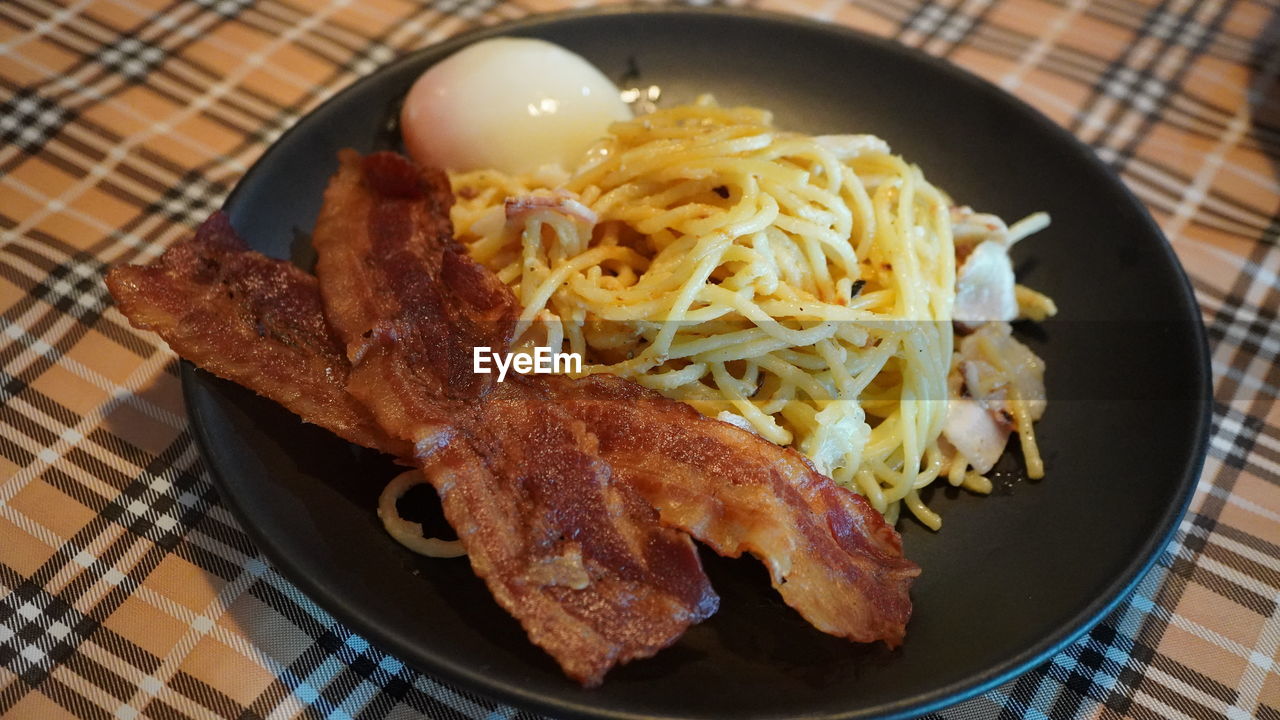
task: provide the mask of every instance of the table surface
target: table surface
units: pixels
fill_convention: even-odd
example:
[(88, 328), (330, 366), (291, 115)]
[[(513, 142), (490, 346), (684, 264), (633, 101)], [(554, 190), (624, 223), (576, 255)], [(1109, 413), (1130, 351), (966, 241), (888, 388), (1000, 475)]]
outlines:
[[(508, 717), (522, 714), (413, 671), (353, 634), (272, 570), (219, 500), (189, 431), (172, 353), (153, 335), (132, 330), (105, 294), (101, 274), (113, 263), (149, 261), (215, 209), (254, 160), (283, 130), (325, 98), (400, 54), (474, 27), (568, 6), (553, 0), (346, 1), (160, 0), (6, 0), (0, 4), (0, 457), (0, 716), (20, 718)], [(1280, 6), (1273, 1), (1099, 0), (816, 1), (754, 4), (861, 28), (945, 57), (1019, 95), (1094, 147), (1149, 207), (1191, 276), (1212, 345), (1214, 401), (1210, 454), (1188, 516), (1132, 598), (1065, 652), (1006, 685), (938, 714), (950, 718), (1280, 718), (1280, 362), (1280, 184)]]

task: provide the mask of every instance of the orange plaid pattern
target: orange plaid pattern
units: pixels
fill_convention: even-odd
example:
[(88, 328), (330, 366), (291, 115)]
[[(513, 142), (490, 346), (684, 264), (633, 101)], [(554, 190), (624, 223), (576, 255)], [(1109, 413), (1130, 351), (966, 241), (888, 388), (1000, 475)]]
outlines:
[[(135, 332), (111, 305), (99, 278), (111, 263), (149, 261), (219, 205), (234, 183), (277, 136), (326, 97), (399, 55), (473, 27), (565, 7), (561, 0), (332, 1), (10, 0), (0, 5), (0, 438), (0, 716), (22, 718), (511, 717), (516, 711), (446, 686), (369, 647), (272, 570), (216, 497), (188, 431), (172, 354), (154, 337)], [(951, 60), (1020, 96), (1091, 145), (1151, 209), (1192, 277), (1212, 343), (1215, 401), (1210, 453), (1194, 503), (1175, 540), (1131, 599), (1065, 652), (1013, 682), (939, 714), (949, 718), (1280, 718), (1280, 549), (1280, 249), (1280, 7), (1261, 0), (760, 0), (755, 7), (810, 16), (888, 36)]]

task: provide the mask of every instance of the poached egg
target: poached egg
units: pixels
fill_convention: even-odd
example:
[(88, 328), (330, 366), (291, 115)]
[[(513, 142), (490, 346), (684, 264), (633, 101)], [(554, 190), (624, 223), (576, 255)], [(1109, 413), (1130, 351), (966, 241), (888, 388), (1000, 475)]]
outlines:
[(603, 73), (580, 56), (553, 43), (535, 39), (497, 38), (475, 43), (427, 69), (408, 92), (401, 114), (401, 130), (407, 151), (416, 162), (460, 172), (489, 168), (512, 174), (535, 172), (549, 165), (571, 168), (614, 121), (630, 119), (632, 114), (617, 88)]

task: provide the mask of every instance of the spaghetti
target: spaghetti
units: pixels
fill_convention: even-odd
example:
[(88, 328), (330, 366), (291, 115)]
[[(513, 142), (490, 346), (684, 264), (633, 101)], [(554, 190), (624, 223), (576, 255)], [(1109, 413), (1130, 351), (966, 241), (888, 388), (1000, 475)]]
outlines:
[(425, 536), (422, 524), (405, 519), (401, 516), (397, 507), (397, 502), (414, 487), (421, 485), (431, 485), (420, 470), (409, 470), (399, 474), (384, 488), (379, 497), (377, 514), (389, 535), (403, 546), (417, 553), (431, 557), (446, 558), (463, 556), (465, 552), (460, 542), (456, 540), (449, 541)]
[[(454, 175), (456, 233), (471, 255), (510, 285), (523, 306), (515, 348), (547, 347), (579, 353), (588, 363), (585, 372), (616, 373), (806, 455), (820, 471), (863, 495), (892, 522), (904, 507), (935, 530), (941, 519), (922, 502), (920, 491), (940, 476), (981, 493), (991, 485), (942, 435), (950, 401), (965, 392), (952, 322), (958, 276), (953, 202), (878, 138), (865, 135), (811, 136), (777, 130), (768, 112), (751, 108), (722, 108), (705, 99), (611, 125), (609, 133), (568, 176), (549, 171), (516, 177), (489, 170)], [(1039, 467), (1028, 412), (1009, 412), (1031, 467)], [(1041, 215), (1028, 224), (987, 228), (988, 235), (1002, 231), (1006, 246), (1044, 223)], [(1027, 289), (1017, 296), (1042, 316), (1052, 309), (1049, 300)]]

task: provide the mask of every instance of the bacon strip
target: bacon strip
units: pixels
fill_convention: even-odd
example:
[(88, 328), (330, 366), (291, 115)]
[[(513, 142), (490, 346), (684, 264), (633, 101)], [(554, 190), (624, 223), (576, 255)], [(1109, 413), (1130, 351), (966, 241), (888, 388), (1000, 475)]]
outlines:
[(569, 676), (588, 686), (598, 684), (611, 666), (651, 655), (675, 641), (688, 626), (712, 615), (718, 604), (688, 536), (660, 525), (655, 510), (598, 457), (592, 432), (534, 386), (526, 383), (494, 385), (491, 377), (472, 372), (472, 347), (486, 345), (502, 352), (509, 343), (517, 312), (514, 296), (490, 273), (471, 261), (453, 241), (446, 214), (447, 178), (435, 171), (420, 172), (401, 157), (383, 152), (363, 159), (349, 150), (340, 156), (342, 166), (330, 185), (312, 238), (318, 254), (317, 270), (328, 316), (355, 364), (347, 390), (371, 408), (386, 431), (415, 445), (414, 457), (439, 493), (446, 517), (457, 532), (477, 575), (485, 581), (497, 601), (523, 625), (533, 642), (551, 653)]
[(119, 309), (137, 328), (156, 332), (180, 355), (220, 377), (245, 386), (350, 442), (397, 456), (407, 456), (412, 449), (384, 432), (367, 409), (344, 391), (350, 366), (324, 321), (316, 279), (285, 261), (271, 259), (252, 251), (234, 231), (225, 213), (216, 212), (201, 225), (194, 238), (175, 244), (150, 266), (119, 266), (107, 272), (106, 283)]
[(764, 563), (784, 600), (820, 631), (860, 642), (883, 641), (892, 648), (901, 643), (911, 611), (908, 589), (920, 568), (902, 556), (900, 536), (861, 496), (846, 490), (814, 470), (801, 455), (730, 424), (705, 417), (693, 409), (616, 376), (598, 375), (574, 381), (558, 377), (544, 378), (554, 389), (555, 403), (583, 421), (595, 433), (600, 457), (657, 508), (663, 522), (690, 534), (724, 556), (737, 557), (746, 551)]

